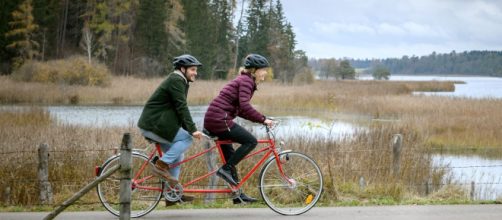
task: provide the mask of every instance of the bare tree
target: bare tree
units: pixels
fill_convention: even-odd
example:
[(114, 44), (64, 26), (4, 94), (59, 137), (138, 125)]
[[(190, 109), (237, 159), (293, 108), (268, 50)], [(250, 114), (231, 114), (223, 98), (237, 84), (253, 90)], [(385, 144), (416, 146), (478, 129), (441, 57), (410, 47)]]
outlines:
[(95, 44), (94, 41), (94, 37), (92, 32), (89, 28), (87, 24), (85, 24), (83, 29), (82, 30), (82, 38), (80, 44), (80, 45), (86, 52), (88, 57), (88, 61), (90, 65), (91, 64), (92, 52), (94, 48)]

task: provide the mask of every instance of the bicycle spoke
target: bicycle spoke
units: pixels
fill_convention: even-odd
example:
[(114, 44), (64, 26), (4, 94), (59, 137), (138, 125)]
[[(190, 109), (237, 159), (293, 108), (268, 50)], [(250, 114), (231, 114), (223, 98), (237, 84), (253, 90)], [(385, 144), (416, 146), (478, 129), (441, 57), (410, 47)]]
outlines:
[(322, 176), (318, 167), (311, 159), (302, 154), (289, 152), (287, 161), (281, 163), (282, 169), (284, 176), (282, 175), (274, 161), (268, 162), (263, 169), (260, 178), (260, 191), (267, 205), (273, 210), (281, 214), (288, 215), (297, 215), (306, 212), (316, 204), (320, 197), (322, 189)]
[[(151, 172), (147, 167), (138, 177), (138, 181), (134, 182), (132, 186), (131, 211), (131, 217), (140, 217), (145, 215), (156, 207), (161, 197), (161, 192), (157, 190), (138, 188), (138, 186), (145, 187), (152, 187), (160, 189), (162, 188), (162, 182), (157, 178), (152, 176)], [(119, 215), (119, 204), (120, 178), (116, 174), (98, 185), (98, 195), (105, 208), (113, 214), (117, 216)], [(136, 176), (136, 172), (140, 170), (139, 168), (145, 163), (148, 163), (148, 158), (142, 154), (133, 153), (133, 159), (132, 163), (133, 175)], [(115, 157), (104, 165), (102, 173), (114, 165), (118, 164), (118, 157)]]

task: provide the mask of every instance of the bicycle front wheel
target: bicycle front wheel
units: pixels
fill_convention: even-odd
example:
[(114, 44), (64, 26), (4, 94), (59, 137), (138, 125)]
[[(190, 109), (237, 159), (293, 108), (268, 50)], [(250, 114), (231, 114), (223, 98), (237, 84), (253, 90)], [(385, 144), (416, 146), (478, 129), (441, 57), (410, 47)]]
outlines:
[[(141, 174), (137, 178), (132, 180), (131, 209), (131, 217), (134, 218), (142, 217), (152, 211), (156, 207), (160, 200), (162, 195), (162, 183), (160, 179), (154, 175), (148, 166), (150, 166), (147, 156), (134, 152), (132, 153), (132, 169), (133, 177), (135, 177), (145, 163), (147, 165)], [(120, 216), (120, 173), (117, 171), (102, 182), (97, 185), (97, 190), (99, 198), (104, 207), (111, 213), (116, 216)], [(106, 172), (116, 165), (119, 165), (119, 161), (120, 157), (118, 155), (111, 158), (103, 164), (101, 174)]]
[(323, 185), (323, 180), (321, 172), (314, 160), (303, 154), (294, 152), (286, 152), (279, 154), (281, 167), (283, 172), (281, 172), (275, 158), (267, 162), (261, 171), (260, 178), (260, 192), (266, 204), (274, 211), (283, 215), (298, 215), (306, 212), (316, 205), (321, 196)]

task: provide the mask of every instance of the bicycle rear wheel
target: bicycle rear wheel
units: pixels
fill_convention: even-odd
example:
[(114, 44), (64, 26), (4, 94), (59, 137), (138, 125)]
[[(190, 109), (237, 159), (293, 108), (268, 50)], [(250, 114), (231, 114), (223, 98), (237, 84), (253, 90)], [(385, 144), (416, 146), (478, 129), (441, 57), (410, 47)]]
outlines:
[(321, 172), (317, 164), (310, 158), (304, 154), (293, 152), (286, 152), (279, 154), (280, 161), (284, 175), (281, 174), (275, 158), (266, 163), (260, 173), (260, 192), (266, 204), (274, 211), (283, 215), (298, 215), (306, 212), (316, 205), (320, 198), (323, 186), (323, 180)]
[[(148, 187), (162, 189), (162, 182), (158, 177), (154, 176), (152, 172), (149, 168), (150, 164), (146, 164), (148, 165), (137, 179), (133, 179), (131, 199), (131, 217), (134, 218), (141, 217), (152, 211), (158, 204), (162, 195), (162, 191), (150, 189), (141, 189), (136, 186)], [(119, 216), (120, 212), (119, 195), (120, 197), (120, 176), (119, 172), (116, 172), (99, 184), (97, 186), (98, 197), (105, 208), (111, 213), (116, 216)], [(135, 177), (143, 164), (148, 163), (148, 157), (140, 153), (133, 152), (132, 157), (132, 168), (133, 178)], [(116, 165), (119, 165), (119, 161), (120, 157), (118, 155), (111, 158), (103, 164), (101, 174), (102, 174)], [(136, 184), (133, 182), (139, 180), (144, 182)]]

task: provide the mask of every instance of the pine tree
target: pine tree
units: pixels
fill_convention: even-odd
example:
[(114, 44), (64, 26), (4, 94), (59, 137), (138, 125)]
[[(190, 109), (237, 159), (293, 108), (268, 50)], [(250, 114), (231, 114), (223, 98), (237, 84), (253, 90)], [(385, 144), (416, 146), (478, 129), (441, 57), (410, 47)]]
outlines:
[(185, 16), (185, 18), (181, 25), (186, 35), (186, 53), (190, 53), (199, 59), (205, 65), (200, 68), (198, 77), (204, 79), (208, 79), (212, 78), (214, 61), (212, 59), (215, 55), (215, 20), (211, 13), (209, 2), (208, 0), (195, 1), (189, 0), (182, 0)]
[(340, 62), (338, 70), (335, 76), (336, 76), (337, 79), (355, 79), (355, 70), (350, 64), (348, 60), (344, 60)]
[(104, 2), (100, 2), (94, 1), (94, 5), (92, 5), (90, 11), (88, 11), (90, 17), (89, 22), (89, 26), (92, 31), (96, 37), (96, 47), (94, 55), (100, 59), (106, 62), (109, 60), (111, 50), (113, 49), (113, 45), (111, 43), (112, 38), (112, 34), (114, 27), (111, 21), (109, 20), (108, 15), (110, 11), (109, 7), (106, 1)]
[(248, 7), (247, 13), (248, 15), (246, 21), (245, 35), (242, 39), (243, 42), (241, 43), (242, 47), (239, 57), (243, 58), (249, 53), (257, 53), (267, 57), (270, 57), (267, 49), (268, 43), (269, 45), (268, 31), (270, 16), (269, 17), (270, 10), (267, 9), (266, 5), (268, 0), (251, 0)]
[(4, 0), (0, 2), (0, 9), (1, 7), (0, 14), (0, 29), (0, 74), (6, 74), (10, 72), (10, 66), (9, 61), (14, 54), (14, 51), (7, 49), (6, 46), (12, 42), (12, 39), (7, 37), (5, 34), (11, 30), (11, 26), (6, 21), (12, 20), (12, 12), (17, 8), (21, 1), (19, 0)]
[(40, 51), (41, 49), (41, 60), (45, 60), (48, 55), (54, 54), (55, 41), (52, 39), (56, 39), (56, 35), (57, 23), (57, 18), (59, 7), (60, 0), (37, 0), (33, 2), (33, 14), (35, 21), (39, 26), (39, 28), (36, 37), (38, 42), (40, 42), (41, 46)]
[(233, 45), (232, 40), (234, 37), (232, 22), (232, 12), (235, 7), (235, 1), (223, 0), (214, 0), (211, 4), (211, 9), (215, 22), (215, 34), (214, 38), (215, 44), (214, 51), (214, 55), (211, 59), (213, 72), (210, 78), (224, 79), (229, 71), (229, 69), (232, 64), (232, 50), (231, 45)]
[(17, 56), (12, 59), (13, 63), (13, 68), (15, 69), (21, 66), (26, 60), (30, 60), (36, 57), (39, 53), (38, 51), (39, 43), (34, 40), (35, 39), (34, 35), (37, 29), (38, 29), (38, 25), (34, 23), (34, 18), (32, 14), (32, 0), (26, 0), (19, 5), (18, 9), (12, 12), (12, 21), (8, 23), (12, 28), (8, 33), (7, 31), (6, 36), (14, 38), (13, 42), (7, 45), (7, 49), (8, 48), (15, 50)]
[(296, 74), (303, 70), (307, 65), (298, 68), (294, 63), (303, 56), (296, 56), (302, 52), (295, 50), (296, 40), (291, 24), (286, 21), (280, 0), (252, 0), (249, 4), (247, 14), (248, 14), (244, 30), (245, 34), (240, 41), (239, 56), (241, 59), (249, 53), (258, 53), (269, 58), (271, 65), (275, 72), (275, 76), (283, 82), (291, 82)]
[(167, 37), (166, 54), (165, 58), (167, 65), (168, 69), (172, 69), (172, 64), (171, 62), (173, 57), (177, 56), (185, 50), (186, 46), (186, 36), (185, 32), (181, 29), (180, 24), (185, 18), (184, 9), (182, 4), (180, 0), (168, 0), (167, 5), (167, 10), (168, 8), (167, 15), (168, 15), (166, 23), (166, 31)]

